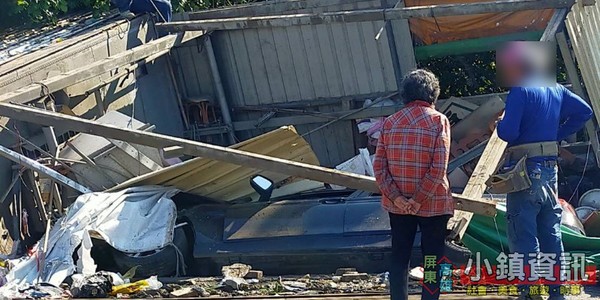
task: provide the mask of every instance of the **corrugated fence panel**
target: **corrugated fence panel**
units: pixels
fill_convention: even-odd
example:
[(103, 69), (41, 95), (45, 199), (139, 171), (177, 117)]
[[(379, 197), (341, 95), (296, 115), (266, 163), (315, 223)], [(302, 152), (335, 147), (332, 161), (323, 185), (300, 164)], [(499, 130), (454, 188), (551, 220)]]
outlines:
[[(397, 89), (387, 37), (375, 41), (375, 36), (384, 23), (380, 21), (342, 24), (306, 25), (289, 27), (267, 28), (214, 32), (213, 36), (221, 73), (232, 107), (248, 105), (267, 104), (322, 98), (328, 98), (391, 91)], [(374, 7), (380, 7), (380, 1), (364, 1), (335, 7), (331, 6), (311, 10), (330, 11)], [(242, 91), (241, 95), (232, 95), (235, 90)]]
[[(214, 98), (215, 92), (207, 54), (203, 46), (202, 38), (199, 38), (175, 49), (172, 51), (175, 62), (178, 81), (184, 98), (195, 98), (203, 96), (210, 96)], [(226, 61), (222, 63), (228, 63)]]
[[(235, 121), (259, 120), (268, 112), (239, 109), (246, 106), (257, 106), (300, 101), (308, 102), (318, 100), (360, 95), (391, 92), (397, 90), (395, 73), (386, 31), (376, 41), (375, 37), (385, 23), (381, 21), (355, 23), (310, 25), (222, 31), (216, 31), (211, 34), (213, 45), (227, 100), (233, 112), (232, 116)], [(306, 137), (324, 166), (334, 166), (354, 155), (354, 122), (346, 120), (337, 122)], [(181, 67), (182, 87), (189, 96), (212, 92), (212, 80), (206, 58), (193, 47), (178, 49), (177, 57)], [(377, 8), (382, 6), (382, 0), (327, 0), (321, 6), (285, 12), (294, 13), (325, 12)], [(392, 23), (397, 47), (399, 52), (406, 51), (405, 43), (412, 44), (408, 27), (402, 28), (402, 23)], [(247, 8), (242, 11), (228, 11), (198, 12), (197, 18), (232, 17), (239, 13), (261, 15)], [(412, 46), (406, 55), (399, 55), (401, 70), (407, 70), (415, 66)], [(336, 105), (320, 106), (316, 109), (321, 112), (333, 112), (351, 109), (350, 102), (340, 103)], [(240, 141), (263, 133), (273, 128), (235, 132)], [(323, 123), (296, 126), (301, 134), (318, 127)], [(284, 116), (277, 113), (276, 117)], [(268, 10), (261, 13), (268, 14)]]
[(580, 2), (576, 3), (572, 8), (571, 12), (568, 14), (566, 24), (578, 64), (591, 102), (595, 113), (596, 119), (600, 122), (600, 53), (598, 49), (600, 49), (600, 4), (598, 1), (592, 6), (581, 6)]

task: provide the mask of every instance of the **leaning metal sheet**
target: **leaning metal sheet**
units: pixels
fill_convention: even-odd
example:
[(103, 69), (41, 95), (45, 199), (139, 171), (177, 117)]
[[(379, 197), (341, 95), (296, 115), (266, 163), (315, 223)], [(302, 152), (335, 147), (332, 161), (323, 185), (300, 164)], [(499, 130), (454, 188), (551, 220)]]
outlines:
[[(273, 171), (262, 171), (233, 164), (202, 158), (195, 158), (179, 164), (129, 180), (111, 189), (116, 190), (132, 186), (143, 185), (154, 185), (171, 186), (185, 192), (211, 198), (220, 201), (230, 201), (240, 198), (254, 195), (254, 191), (249, 184), (249, 179), (256, 174), (260, 174), (269, 178), (274, 182), (282, 182), (290, 177)], [(319, 165), (319, 161), (308, 143), (298, 135), (294, 127), (286, 126), (232, 146), (232, 148), (315, 165)]]

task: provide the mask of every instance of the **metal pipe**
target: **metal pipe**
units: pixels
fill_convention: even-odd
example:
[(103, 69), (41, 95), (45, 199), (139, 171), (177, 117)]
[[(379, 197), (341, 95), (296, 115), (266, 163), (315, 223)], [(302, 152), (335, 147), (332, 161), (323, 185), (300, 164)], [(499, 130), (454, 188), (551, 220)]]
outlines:
[(44, 166), (37, 162), (23, 155), (4, 147), (0, 145), (0, 155), (18, 164), (29, 168), (44, 174), (56, 180), (61, 183), (78, 191), (84, 194), (93, 192), (89, 188), (85, 187), (61, 174), (49, 168)]
[[(398, 90), (400, 90), (401, 83), (403, 76), (402, 70), (401, 69), (397, 46), (396, 45), (395, 36), (392, 24), (389, 20), (386, 20), (383, 28), (385, 28), (388, 41), (388, 46), (391, 54), (392, 64)], [(387, 0), (381, 0), (382, 4), (384, 10), (388, 8), (388, 4)], [(399, 5), (400, 1), (394, 6), (395, 9)], [(412, 40), (406, 42), (412, 43)]]
[(225, 95), (215, 55), (211, 40), (211, 36), (207, 35), (203, 40), (208, 57), (213, 81), (222, 116), (224, 124), (229, 128), (228, 133), (229, 140), (230, 144), (236, 143), (236, 138), (234, 134), (235, 130), (234, 129), (229, 107)]

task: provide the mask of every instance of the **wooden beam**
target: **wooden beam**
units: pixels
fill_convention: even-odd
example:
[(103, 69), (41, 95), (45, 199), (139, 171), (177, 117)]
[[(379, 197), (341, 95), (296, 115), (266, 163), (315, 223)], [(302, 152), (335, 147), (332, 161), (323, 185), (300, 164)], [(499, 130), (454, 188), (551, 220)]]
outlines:
[[(486, 187), (485, 181), (493, 174), (504, 153), (507, 143), (499, 138), (495, 129), (487, 144), (480, 159), (467, 184), (461, 196), (470, 198), (473, 197), (479, 198), (484, 194)], [(472, 218), (473, 213), (461, 210), (456, 210), (451, 222), (449, 222), (448, 226), (452, 231), (449, 238), (460, 240), (464, 235)]]
[[(13, 119), (48, 126), (65, 127), (71, 130), (128, 142), (135, 144), (145, 145), (161, 149), (176, 146), (180, 146), (184, 154), (203, 157), (211, 159), (263, 170), (275, 170), (283, 174), (348, 187), (354, 189), (380, 193), (374, 177), (365, 176), (312, 165), (224, 147), (138, 130), (122, 128), (107, 124), (100, 124), (96, 122), (72, 116), (37, 109), (27, 106), (5, 103), (0, 103), (0, 115)], [(456, 205), (461, 209), (484, 215), (495, 215), (495, 202), (477, 199), (471, 199), (455, 194)]]
[(126, 66), (149, 57), (157, 58), (155, 54), (165, 55), (169, 49), (202, 35), (202, 31), (194, 33), (182, 33), (170, 35), (151, 41), (145, 44), (104, 59), (98, 61), (89, 65), (83, 66), (63, 74), (24, 87), (12, 92), (0, 95), (0, 102), (25, 103), (35, 100), (49, 94), (110, 71), (122, 67)]
[(558, 0), (554, 1), (540, 0), (504, 0), (500, 1), (453, 4), (434, 5), (399, 8), (377, 9), (346, 11), (327, 13), (317, 13), (247, 17), (217, 19), (173, 22), (155, 25), (158, 28), (171, 32), (191, 31), (234, 30), (250, 28), (276, 27), (302, 25), (315, 25), (322, 24), (404, 19), (465, 15), (508, 12), (527, 10), (570, 8), (575, 2), (574, 0)]
[(561, 8), (555, 10), (545, 29), (545, 30), (540, 39), (540, 41), (555, 41), (555, 35), (563, 23), (566, 16), (568, 12), (568, 8)]

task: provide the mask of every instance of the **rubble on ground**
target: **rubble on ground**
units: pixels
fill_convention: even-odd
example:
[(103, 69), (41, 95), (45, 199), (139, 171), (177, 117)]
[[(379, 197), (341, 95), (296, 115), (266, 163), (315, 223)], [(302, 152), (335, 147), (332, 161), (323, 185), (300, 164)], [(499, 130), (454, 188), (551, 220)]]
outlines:
[[(163, 278), (152, 277), (145, 279), (133, 281), (116, 273), (102, 271), (91, 275), (75, 274), (65, 281), (70, 284), (62, 284), (59, 288), (49, 284), (25, 285), (15, 290), (10, 294), (3, 293), (2, 297), (21, 298), (48, 298), (52, 299), (63, 298), (105, 298), (109, 297), (124, 298), (186, 298), (219, 296), (220, 297), (245, 296), (286, 295), (308, 295), (331, 294), (360, 293), (388, 293), (388, 274), (366, 274), (346, 268), (333, 274), (325, 275), (283, 276), (269, 276), (247, 279), (231, 276), (230, 270), (250, 270), (252, 266), (238, 264), (222, 268), (229, 277)], [(409, 285), (412, 293), (418, 293), (420, 289), (419, 281), (410, 280)], [(246, 272), (252, 277), (262, 273), (259, 269)], [(339, 278), (349, 278), (353, 280), (339, 280)]]

